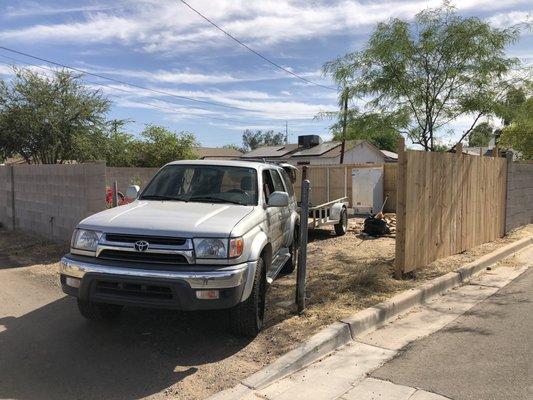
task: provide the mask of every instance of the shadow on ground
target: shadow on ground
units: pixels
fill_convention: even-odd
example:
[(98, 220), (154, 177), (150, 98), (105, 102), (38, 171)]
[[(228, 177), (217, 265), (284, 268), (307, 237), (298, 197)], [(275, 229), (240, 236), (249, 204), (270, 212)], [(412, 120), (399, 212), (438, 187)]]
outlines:
[(247, 345), (249, 341), (231, 336), (225, 329), (225, 320), (221, 313), (184, 313), (164, 310), (126, 309), (121, 320), (109, 325), (101, 325), (86, 321), (79, 316), (74, 300), (66, 296), (17, 318), (9, 316), (0, 319), (0, 398), (25, 399), (124, 399), (141, 398), (158, 392), (193, 374), (204, 364), (213, 363), (233, 355)]

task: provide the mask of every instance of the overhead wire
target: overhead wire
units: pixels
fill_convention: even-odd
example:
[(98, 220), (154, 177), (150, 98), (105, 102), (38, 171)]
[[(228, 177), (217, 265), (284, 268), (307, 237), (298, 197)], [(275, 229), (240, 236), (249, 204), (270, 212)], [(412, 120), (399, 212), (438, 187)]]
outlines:
[[(248, 121), (241, 119), (221, 118), (206, 114), (201, 114), (189, 113), (170, 107), (151, 103), (135, 99), (134, 102), (148, 106), (155, 109), (160, 109), (165, 111), (169, 111), (186, 116), (200, 118), (204, 118), (228, 123), (229, 122), (241, 123), (242, 124)], [(100, 82), (95, 82), (82, 77), (80, 80), (90, 84), (112, 89), (120, 91), (129, 94), (136, 94), (135, 92), (113, 85), (107, 84)], [(21, 63), (41, 69), (53, 72), (56, 71), (52, 68), (22, 60), (2, 54), (0, 54), (2, 58), (16, 62)], [(146, 96), (145, 97), (151, 98), (157, 101), (169, 104), (174, 104), (154, 97)], [(106, 93), (106, 96), (110, 96), (115, 98), (124, 99), (117, 95)], [(193, 110), (200, 110), (213, 111), (204, 108), (190, 108)], [(0, 61), (3, 65), (13, 66), (13, 64)], [(263, 117), (256, 117), (259, 119), (266, 119)], [(270, 120), (274, 121), (278, 122), (278, 120)]]
[(2, 46), (0, 46), (0, 49), (34, 59), (53, 65), (71, 70), (98, 78), (129, 86), (167, 96), (194, 102), (207, 104), (213, 106), (221, 107), (243, 111), (257, 112), (257, 110), (248, 109), (205, 100), (196, 99), (191, 97), (179, 95), (157, 89), (147, 87), (137, 84), (113, 78), (103, 75), (91, 72), (77, 67), (73, 67), (62, 63), (40, 57), (24, 52)]
[(256, 50), (252, 48), (243, 42), (235, 36), (224, 29), (216, 23), (196, 9), (184, 0), (178, 0), (195, 13), (214, 27), (223, 33), (228, 37), (237, 43), (265, 61), (277, 68), (291, 75), (296, 78), (301, 80), (305, 82), (325, 89), (337, 91), (339, 89), (329, 86), (324, 85), (310, 80), (271, 60)]

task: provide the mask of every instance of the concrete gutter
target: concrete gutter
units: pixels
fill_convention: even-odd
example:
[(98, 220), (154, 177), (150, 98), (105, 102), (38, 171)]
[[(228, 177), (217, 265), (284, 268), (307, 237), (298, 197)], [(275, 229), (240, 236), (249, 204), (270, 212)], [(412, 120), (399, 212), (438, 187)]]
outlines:
[(476, 273), (488, 267), (533, 243), (533, 237), (528, 237), (509, 244), (481, 257), (476, 260), (461, 267), (454, 271), (439, 277), (417, 288), (410, 289), (372, 307), (368, 308), (340, 321), (329, 325), (293, 350), (282, 356), (272, 363), (244, 380), (235, 387), (216, 394), (208, 399), (216, 400), (241, 398), (254, 390), (261, 389), (280, 379), (285, 377), (301, 369), (329, 353), (353, 340), (362, 334), (377, 329), (393, 318), (412, 307), (422, 304), (433, 297), (449, 289), (460, 285), (465, 282)]

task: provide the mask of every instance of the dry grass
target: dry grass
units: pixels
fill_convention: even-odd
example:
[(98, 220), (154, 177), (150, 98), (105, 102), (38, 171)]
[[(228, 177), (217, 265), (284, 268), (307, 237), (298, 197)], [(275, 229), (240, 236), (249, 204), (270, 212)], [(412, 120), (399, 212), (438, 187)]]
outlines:
[[(351, 219), (348, 233), (342, 237), (336, 237), (331, 230), (311, 232), (308, 250), (307, 308), (303, 315), (297, 315), (294, 304), (296, 273), (278, 278), (272, 286), (268, 298), (267, 319), (265, 329), (256, 339), (228, 358), (199, 368), (196, 374), (175, 384), (170, 388), (153, 396), (156, 398), (165, 398), (169, 396), (183, 398), (202, 398), (215, 392), (234, 385), (242, 379), (265, 366), (325, 326), (382, 301), (401, 291), (411, 288), (450, 271), (508, 243), (533, 234), (533, 225), (522, 228), (501, 239), (435, 262), (423, 269), (416, 271), (409, 279), (397, 280), (393, 278), (394, 237), (371, 238), (360, 236), (361, 220)], [(67, 251), (67, 246), (47, 243), (35, 237), (12, 232), (0, 231), (0, 254), (6, 254), (37, 278), (58, 286), (57, 271), (59, 257)], [(199, 382), (205, 383), (203, 391), (198, 392)], [(236, 337), (227, 341), (237, 341)]]

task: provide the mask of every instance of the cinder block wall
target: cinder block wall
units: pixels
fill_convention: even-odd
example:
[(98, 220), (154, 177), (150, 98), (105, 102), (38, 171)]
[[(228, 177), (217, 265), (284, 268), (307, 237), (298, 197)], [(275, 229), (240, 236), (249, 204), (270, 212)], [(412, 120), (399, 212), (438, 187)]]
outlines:
[(507, 200), (506, 207), (506, 232), (523, 225), (533, 223), (533, 162), (508, 162)]
[(12, 185), (11, 180), (11, 167), (7, 166), (0, 166), (0, 224), (2, 228), (12, 229), (12, 193), (11, 189)]
[(68, 241), (76, 224), (84, 218), (105, 208), (105, 178), (106, 168), (105, 163), (91, 163), (87, 164), (63, 165), (22, 165), (13, 167), (13, 172), (15, 195), (15, 229), (34, 233), (55, 241)]
[(106, 176), (106, 185), (109, 187), (113, 187), (114, 181), (117, 181), (118, 186), (118, 190), (124, 194), (129, 185), (139, 185), (143, 189), (146, 185), (159, 169), (160, 168), (140, 168), (118, 167), (107, 167)]

